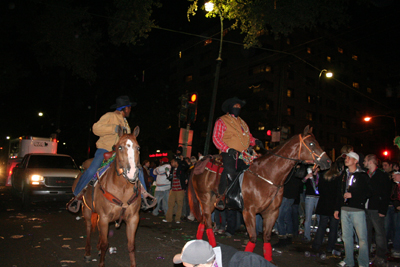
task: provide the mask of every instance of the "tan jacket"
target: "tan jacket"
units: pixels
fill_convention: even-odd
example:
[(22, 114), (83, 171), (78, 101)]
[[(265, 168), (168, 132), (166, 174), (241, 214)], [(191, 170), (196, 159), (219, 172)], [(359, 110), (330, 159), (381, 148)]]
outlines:
[(115, 145), (119, 138), (117, 133), (115, 131), (116, 126), (119, 125), (126, 128), (129, 135), (131, 130), (126, 119), (122, 115), (122, 111), (117, 111), (105, 113), (93, 126), (93, 133), (101, 138), (96, 142), (96, 147), (110, 151), (112, 150), (112, 146)]

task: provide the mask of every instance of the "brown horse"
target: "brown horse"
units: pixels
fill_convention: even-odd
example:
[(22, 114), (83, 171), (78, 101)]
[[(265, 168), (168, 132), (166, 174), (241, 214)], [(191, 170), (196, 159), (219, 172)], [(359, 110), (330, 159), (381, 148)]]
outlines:
[[(120, 138), (116, 145), (115, 159), (94, 186), (89, 186), (84, 195), (84, 204), (82, 207), (82, 212), (85, 218), (87, 238), (86, 237), (85, 258), (87, 262), (91, 260), (91, 246), (90, 235), (97, 225), (99, 230), (99, 238), (97, 248), (101, 252), (99, 266), (104, 266), (105, 257), (108, 246), (108, 235), (109, 223), (118, 220), (115, 227), (119, 227), (121, 220), (126, 221), (126, 228), (128, 243), (128, 248), (130, 259), (130, 267), (136, 266), (135, 251), (135, 235), (139, 221), (139, 212), (141, 205), (141, 185), (138, 178), (140, 165), (139, 154), (139, 145), (136, 139), (139, 133), (139, 126), (134, 129), (133, 134), (124, 134), (120, 133)], [(87, 168), (90, 164), (89, 160), (82, 164)]]
[[(308, 125), (304, 130), (303, 134), (295, 135), (285, 143), (259, 158), (256, 159), (244, 173), (242, 186), (243, 206), (243, 214), (244, 220), (249, 236), (249, 241), (245, 250), (251, 252), (254, 250), (256, 241), (256, 214), (261, 214), (263, 218), (263, 226), (264, 256), (268, 261), (272, 261), (272, 248), (270, 242), (272, 228), (278, 216), (280, 204), (282, 200), (283, 186), (286, 178), (291, 170), (297, 162), (310, 162), (320, 166), (322, 170), (329, 168), (331, 162), (329, 158), (319, 145)], [(200, 222), (197, 233), (197, 239), (202, 239), (205, 228), (210, 243), (213, 247), (217, 246), (212, 228), (211, 213), (213, 212), (218, 190), (218, 183), (219, 179), (215, 172), (211, 172), (206, 169), (201, 175), (193, 175), (189, 182), (189, 189), (188, 193), (191, 210), (198, 221)]]

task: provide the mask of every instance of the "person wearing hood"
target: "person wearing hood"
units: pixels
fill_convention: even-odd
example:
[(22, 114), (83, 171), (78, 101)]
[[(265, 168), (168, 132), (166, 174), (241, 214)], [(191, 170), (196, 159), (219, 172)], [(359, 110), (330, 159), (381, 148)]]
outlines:
[(225, 191), (229, 184), (229, 183), (233, 181), (239, 172), (247, 168), (247, 165), (243, 159), (244, 158), (249, 158), (248, 147), (257, 145), (264, 148), (263, 143), (259, 140), (255, 139), (250, 132), (249, 127), (243, 119), (239, 117), (240, 111), (246, 102), (236, 97), (225, 100), (222, 106), (222, 109), (225, 114), (217, 119), (214, 126), (213, 137), (213, 144), (221, 151), (224, 167), (221, 177), (218, 191), (219, 195), (219, 200), (216, 206), (219, 209), (225, 209)]

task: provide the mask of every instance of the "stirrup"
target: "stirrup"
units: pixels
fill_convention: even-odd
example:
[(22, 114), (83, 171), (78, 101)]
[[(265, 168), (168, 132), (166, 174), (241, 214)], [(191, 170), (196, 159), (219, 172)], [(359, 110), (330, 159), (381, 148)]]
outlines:
[(219, 196), (216, 200), (214, 204), (214, 207), (217, 209), (222, 211), (223, 210), (227, 207), (225, 206), (226, 202), (225, 204), (226, 197), (224, 193), (223, 195)]
[(82, 200), (80, 199), (78, 199), (75, 197), (73, 198), (68, 202), (66, 206), (67, 210), (68, 210), (73, 213), (77, 213), (79, 210), (81, 206), (82, 202)]

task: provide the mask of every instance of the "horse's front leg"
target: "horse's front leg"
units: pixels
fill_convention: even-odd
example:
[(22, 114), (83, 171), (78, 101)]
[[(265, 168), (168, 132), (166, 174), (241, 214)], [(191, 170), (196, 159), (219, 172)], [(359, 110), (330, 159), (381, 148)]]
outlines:
[(99, 267), (104, 267), (105, 265), (104, 260), (105, 262), (105, 257), (108, 246), (108, 233), (109, 221), (106, 219), (103, 218), (106, 216), (101, 216), (99, 222), (98, 221), (99, 233), (99, 241), (97, 245), (97, 248), (99, 252), (101, 252), (100, 256)]
[(279, 206), (274, 209), (275, 210), (269, 211), (265, 211), (262, 213), (263, 221), (263, 235), (264, 245), (263, 250), (264, 254), (264, 258), (269, 261), (272, 261), (272, 247), (270, 242), (272, 229), (278, 216), (279, 212)]
[(243, 212), (243, 216), (244, 220), (249, 236), (249, 240), (246, 246), (245, 251), (248, 252), (253, 252), (256, 245), (257, 236), (256, 229), (256, 216), (255, 212), (253, 212), (247, 209), (244, 209)]
[(84, 216), (86, 225), (86, 240), (85, 253), (84, 258), (87, 263), (91, 261), (91, 241), (92, 223), (91, 219), (92, 215), (92, 211), (84, 205), (82, 205), (82, 212)]
[(135, 236), (139, 221), (139, 214), (137, 211), (134, 215), (127, 219), (126, 224), (126, 230), (128, 242), (128, 250), (130, 258), (130, 266), (132, 267), (136, 267), (135, 250)]

